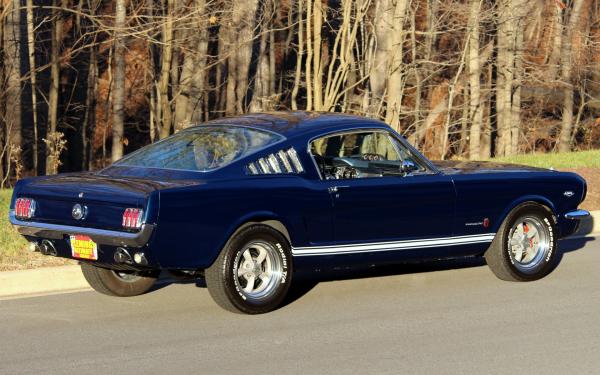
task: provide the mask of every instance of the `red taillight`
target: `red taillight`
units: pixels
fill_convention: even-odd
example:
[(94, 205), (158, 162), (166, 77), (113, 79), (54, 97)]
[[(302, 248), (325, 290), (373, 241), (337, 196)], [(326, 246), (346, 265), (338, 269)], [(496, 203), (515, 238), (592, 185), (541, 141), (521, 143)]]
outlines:
[(36, 208), (36, 204), (35, 200), (28, 198), (18, 198), (15, 203), (15, 216), (20, 219), (29, 219), (33, 217), (35, 213)]
[(143, 215), (144, 210), (135, 208), (127, 208), (123, 215), (122, 222), (122, 226), (127, 229), (140, 229), (142, 225)]

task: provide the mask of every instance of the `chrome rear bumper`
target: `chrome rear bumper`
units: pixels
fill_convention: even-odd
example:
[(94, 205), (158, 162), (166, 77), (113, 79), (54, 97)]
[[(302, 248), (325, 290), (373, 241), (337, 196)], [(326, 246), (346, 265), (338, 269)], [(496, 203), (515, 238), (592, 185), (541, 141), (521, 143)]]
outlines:
[(578, 209), (573, 211), (568, 212), (565, 214), (565, 218), (571, 220), (580, 220), (586, 218), (590, 216), (589, 212), (585, 210)]
[(155, 226), (151, 224), (143, 224), (139, 232), (125, 232), (73, 226), (45, 223), (26, 221), (17, 219), (13, 209), (9, 213), (9, 219), (12, 225), (14, 225), (19, 233), (23, 235), (43, 238), (48, 239), (63, 239), (65, 235), (84, 235), (88, 236), (95, 242), (102, 245), (136, 247), (141, 247), (147, 244), (153, 231)]

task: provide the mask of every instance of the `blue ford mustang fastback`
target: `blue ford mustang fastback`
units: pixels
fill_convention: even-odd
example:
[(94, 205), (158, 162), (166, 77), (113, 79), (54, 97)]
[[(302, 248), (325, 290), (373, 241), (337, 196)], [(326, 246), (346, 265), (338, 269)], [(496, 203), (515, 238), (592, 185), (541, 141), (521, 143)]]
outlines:
[(212, 298), (227, 310), (251, 314), (271, 311), (281, 304), (297, 271), (481, 255), (500, 279), (523, 281), (539, 279), (551, 271), (557, 260), (557, 239), (571, 235), (588, 212), (576, 209), (586, 196), (586, 182), (576, 174), (511, 165), (465, 162), (430, 162), (383, 122), (351, 115), (285, 112), (220, 119), (189, 128), (135, 152), (101, 171), (31, 178), (18, 181), (11, 204), (10, 221), (31, 243), (31, 248), (47, 255), (78, 259), (88, 283), (99, 292), (119, 297), (142, 294), (151, 288), (162, 269), (177, 276), (204, 277)]

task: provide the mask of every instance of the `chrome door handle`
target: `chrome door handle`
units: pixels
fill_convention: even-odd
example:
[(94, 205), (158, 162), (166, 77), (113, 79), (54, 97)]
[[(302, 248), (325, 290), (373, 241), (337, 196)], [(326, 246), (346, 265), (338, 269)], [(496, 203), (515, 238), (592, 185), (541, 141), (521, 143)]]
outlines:
[(338, 189), (347, 188), (350, 186), (332, 186), (328, 188), (328, 191), (331, 193), (336, 193), (340, 190)]

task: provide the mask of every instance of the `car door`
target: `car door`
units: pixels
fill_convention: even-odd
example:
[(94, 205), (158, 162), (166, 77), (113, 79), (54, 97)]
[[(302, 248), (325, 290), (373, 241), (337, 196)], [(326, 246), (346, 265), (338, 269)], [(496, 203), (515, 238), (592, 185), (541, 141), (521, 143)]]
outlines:
[[(452, 236), (456, 196), (453, 184), (449, 177), (433, 171), (397, 139), (385, 130), (366, 131), (362, 130), (328, 136), (314, 141), (311, 146), (311, 151), (320, 170), (323, 184), (329, 189), (333, 203), (334, 238), (338, 245), (367, 244), (367, 246), (348, 249), (369, 251), (374, 245), (377, 250), (395, 250), (396, 245), (386, 245), (385, 242), (440, 239)], [(415, 165), (415, 170), (402, 172), (402, 164)]]

